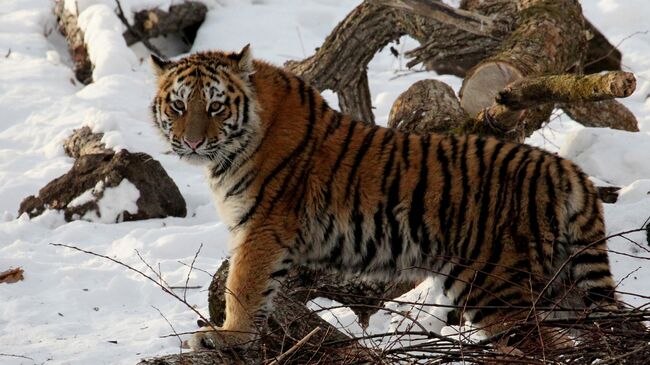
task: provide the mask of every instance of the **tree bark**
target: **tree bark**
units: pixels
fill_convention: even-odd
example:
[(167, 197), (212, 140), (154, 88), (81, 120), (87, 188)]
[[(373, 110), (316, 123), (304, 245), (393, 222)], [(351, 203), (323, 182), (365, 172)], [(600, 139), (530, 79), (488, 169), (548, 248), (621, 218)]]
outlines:
[(84, 35), (77, 23), (77, 15), (70, 12), (64, 8), (64, 1), (56, 1), (54, 9), (59, 27), (59, 31), (65, 36), (73, 63), (73, 71), (77, 80), (86, 85), (92, 82), (92, 76), (93, 66), (89, 58), (87, 48), (84, 42)]
[[(340, 110), (359, 120), (372, 123), (374, 119), (371, 108), (370, 96), (368, 91), (366, 71), (368, 64), (376, 52), (390, 42), (404, 34), (403, 30), (398, 25), (393, 11), (389, 11), (384, 7), (375, 5), (366, 0), (356, 8), (341, 22), (335, 28), (315, 54), (301, 61), (289, 61), (284, 66), (299, 75), (307, 82), (321, 91), (329, 89), (343, 96), (340, 100)], [(366, 85), (360, 86), (360, 82)]]
[(76, 159), (84, 155), (97, 154), (112, 154), (116, 151), (106, 148), (105, 144), (101, 142), (104, 133), (93, 133), (89, 127), (85, 126), (84, 127), (73, 130), (73, 132), (63, 143), (64, 152), (69, 156)]
[(397, 98), (392, 107), (388, 121), (388, 127), (421, 134), (436, 133), (453, 133), (458, 131), (459, 126), (470, 123), (470, 118), (462, 108), (454, 91), (445, 83), (430, 79), (416, 82)]
[(497, 93), (496, 102), (511, 109), (523, 109), (545, 103), (568, 103), (602, 101), (614, 98), (622, 98), (630, 96), (636, 88), (636, 79), (632, 73), (619, 71), (602, 74), (584, 75), (573, 75), (569, 74), (546, 76), (524, 79), (510, 84)]
[(124, 32), (123, 35), (128, 46), (143, 40), (173, 33), (179, 33), (190, 46), (193, 42), (197, 31), (204, 20), (208, 10), (205, 4), (193, 1), (187, 1), (182, 3), (170, 6), (169, 11), (164, 11), (157, 8), (143, 10), (139, 11), (134, 14), (134, 23), (131, 29)]
[(612, 99), (594, 102), (585, 102), (563, 103), (558, 104), (557, 107), (561, 108), (569, 117), (587, 127), (609, 128), (634, 132), (638, 132), (639, 130), (637, 119), (631, 111), (617, 100)]
[[(608, 41), (606, 37), (591, 23), (585, 19), (585, 25), (587, 32), (587, 37), (588, 41), (584, 67), (584, 72), (588, 74), (596, 73), (604, 71), (614, 71), (621, 70), (621, 62), (622, 56), (620, 51)], [(511, 0), (463, 0), (460, 4), (459, 8), (465, 10), (471, 11), (488, 16), (495, 16), (501, 19), (508, 19), (513, 18), (517, 10), (516, 2)], [(457, 75), (464, 78), (466, 71), (484, 59), (482, 58), (473, 58), (476, 61)], [(477, 38), (474, 43), (468, 43), (467, 47), (479, 47), (485, 40)]]

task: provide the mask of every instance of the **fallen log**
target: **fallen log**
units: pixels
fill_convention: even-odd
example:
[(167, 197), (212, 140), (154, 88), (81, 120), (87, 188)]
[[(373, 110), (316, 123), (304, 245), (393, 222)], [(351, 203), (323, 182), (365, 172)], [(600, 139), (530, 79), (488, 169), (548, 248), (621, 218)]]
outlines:
[(64, 1), (55, 1), (54, 10), (59, 27), (59, 31), (63, 34), (68, 44), (68, 48), (73, 62), (73, 71), (77, 80), (86, 85), (92, 82), (92, 77), (93, 65), (89, 58), (88, 51), (84, 39), (83, 31), (79, 27), (77, 21), (77, 14), (73, 14), (69, 10), (65, 9)]
[[(501, 44), (498, 51), (469, 70), (463, 82), (460, 93), (461, 106), (471, 115), (477, 115), (493, 105), (498, 92), (513, 82), (526, 78), (565, 73), (569, 70), (578, 68), (583, 60), (586, 47), (586, 39), (584, 35), (584, 21), (579, 3), (575, 0), (533, 0), (518, 2), (518, 10), (515, 15), (514, 30)], [(504, 132), (502, 137), (521, 141), (548, 120), (554, 106), (550, 105), (524, 110), (516, 114), (509, 114), (507, 121), (497, 128)], [(487, 113), (488, 118), (480, 118), (479, 122), (492, 129), (503, 121), (493, 118), (494, 113)]]
[(207, 6), (202, 3), (194, 1), (186, 1), (182, 3), (171, 5), (168, 12), (158, 8), (140, 10), (135, 13), (133, 19), (133, 25), (123, 33), (124, 39), (129, 46), (140, 41), (174, 33), (181, 35), (182, 39), (189, 45), (193, 43), (196, 33), (203, 22), (207, 13)]

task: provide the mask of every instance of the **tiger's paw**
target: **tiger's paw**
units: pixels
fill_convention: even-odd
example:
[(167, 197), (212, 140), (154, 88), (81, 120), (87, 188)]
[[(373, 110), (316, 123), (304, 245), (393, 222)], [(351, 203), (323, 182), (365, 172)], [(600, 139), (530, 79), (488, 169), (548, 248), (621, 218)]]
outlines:
[(204, 326), (194, 333), (189, 340), (184, 341), (183, 346), (185, 348), (191, 349), (192, 351), (209, 350), (214, 350), (233, 347), (245, 347), (251, 342), (252, 338), (250, 335), (231, 331), (228, 331), (218, 327), (208, 326)]

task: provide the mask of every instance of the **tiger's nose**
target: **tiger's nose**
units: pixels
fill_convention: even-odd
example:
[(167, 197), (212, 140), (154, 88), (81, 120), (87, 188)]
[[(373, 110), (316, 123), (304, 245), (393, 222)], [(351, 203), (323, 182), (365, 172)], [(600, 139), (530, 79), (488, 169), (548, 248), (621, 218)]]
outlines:
[(183, 137), (184, 142), (191, 148), (194, 150), (205, 141), (205, 138), (195, 139), (197, 140), (188, 139), (187, 137)]

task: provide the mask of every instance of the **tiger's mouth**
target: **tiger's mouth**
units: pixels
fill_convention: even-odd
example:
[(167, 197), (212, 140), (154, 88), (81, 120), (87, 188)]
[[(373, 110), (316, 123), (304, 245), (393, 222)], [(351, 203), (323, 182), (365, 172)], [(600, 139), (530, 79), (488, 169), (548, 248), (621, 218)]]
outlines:
[(181, 160), (189, 162), (195, 164), (204, 164), (209, 162), (213, 160), (212, 154), (202, 153), (199, 151), (184, 151), (180, 153), (176, 150), (175, 152)]

